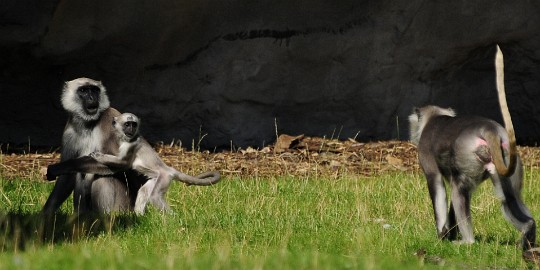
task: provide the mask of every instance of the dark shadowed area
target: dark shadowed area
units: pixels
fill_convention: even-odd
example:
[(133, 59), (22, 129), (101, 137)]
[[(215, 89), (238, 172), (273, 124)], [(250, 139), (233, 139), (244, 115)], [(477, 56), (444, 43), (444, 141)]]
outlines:
[(0, 141), (7, 143), (59, 146), (66, 115), (60, 106), (59, 97), (63, 81), (83, 76), (103, 81), (108, 90), (112, 106), (122, 111), (135, 113), (143, 119), (142, 133), (151, 141), (181, 140), (188, 148), (194, 142), (204, 148), (228, 148), (232, 145), (259, 147), (274, 142), (278, 133), (347, 138), (354, 137), (360, 141), (396, 139), (408, 139), (407, 117), (413, 106), (432, 104), (454, 107), (459, 114), (478, 114), (501, 121), (496, 93), (493, 61), (494, 44), (499, 43), (505, 55), (507, 96), (519, 143), (536, 144), (540, 139), (540, 40), (540, 3), (533, 1), (420, 1), (366, 1), (274, 0), (248, 1), (184, 0), (132, 1), (128, 0), (96, 1), (6, 0), (0, 6)]

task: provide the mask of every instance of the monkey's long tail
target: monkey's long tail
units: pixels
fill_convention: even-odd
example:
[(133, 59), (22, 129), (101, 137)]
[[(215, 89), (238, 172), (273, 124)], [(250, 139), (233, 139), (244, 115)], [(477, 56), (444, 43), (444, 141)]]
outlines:
[(496, 83), (498, 94), (498, 96), (501, 112), (506, 130), (509, 138), (509, 162), (508, 166), (505, 165), (502, 158), (502, 152), (500, 149), (500, 140), (498, 137), (498, 151), (490, 145), (495, 166), (499, 174), (506, 177), (512, 175), (515, 171), (517, 160), (517, 151), (515, 133), (513, 126), (506, 99), (504, 79), (504, 63), (502, 51), (498, 45), (496, 45), (497, 50), (495, 58), (496, 78)]
[(203, 186), (212, 185), (220, 181), (221, 180), (220, 175), (218, 171), (212, 171), (203, 173), (196, 176), (191, 176), (175, 170), (175, 172), (173, 176), (174, 179), (182, 182), (188, 185), (194, 185)]

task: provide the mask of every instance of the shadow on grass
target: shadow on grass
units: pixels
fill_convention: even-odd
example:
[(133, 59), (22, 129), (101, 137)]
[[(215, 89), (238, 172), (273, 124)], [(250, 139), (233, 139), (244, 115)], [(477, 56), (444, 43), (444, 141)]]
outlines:
[(31, 247), (47, 244), (55, 244), (65, 242), (75, 242), (95, 237), (100, 234), (105, 233), (112, 233), (123, 230), (138, 223), (138, 218), (132, 214), (115, 214), (107, 215), (99, 214), (69, 215), (62, 213), (58, 213), (51, 217), (47, 217), (39, 213), (32, 213), (0, 212), (0, 251), (22, 251)]
[(512, 237), (508, 236), (508, 238), (500, 238), (502, 237), (496, 235), (488, 234), (489, 235), (479, 236), (475, 237), (475, 241), (480, 243), (485, 242), (483, 243), (497, 244), (503, 246), (514, 246), (518, 248), (520, 247), (520, 240)]

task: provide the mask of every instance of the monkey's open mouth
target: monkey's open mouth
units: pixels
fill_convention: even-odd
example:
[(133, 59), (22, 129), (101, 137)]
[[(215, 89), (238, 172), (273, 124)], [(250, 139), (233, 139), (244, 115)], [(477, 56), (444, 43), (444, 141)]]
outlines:
[(96, 114), (98, 110), (98, 106), (90, 105), (92, 106), (86, 106), (86, 112), (89, 114)]

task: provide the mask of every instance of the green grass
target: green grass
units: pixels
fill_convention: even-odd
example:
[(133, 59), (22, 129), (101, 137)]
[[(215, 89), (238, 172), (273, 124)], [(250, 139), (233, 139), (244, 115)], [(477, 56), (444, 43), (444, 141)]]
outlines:
[[(390, 173), (371, 178), (354, 176), (332, 179), (323, 179), (287, 177), (256, 179), (227, 178), (217, 185), (209, 187), (189, 187), (173, 183), (167, 196), (174, 213), (164, 215), (151, 208), (144, 216), (118, 215), (97, 218), (71, 216), (71, 201), (65, 203), (56, 223), (43, 224), (38, 213), (52, 188), (52, 184), (37, 180), (2, 180), (0, 188), (0, 207), (4, 212), (0, 216), (0, 269), (400, 269), (481, 268), (526, 269), (528, 265), (523, 261), (518, 243), (520, 235), (503, 217), (489, 181), (483, 184), (475, 194), (473, 200), (473, 218), (477, 242), (472, 245), (459, 245), (437, 239), (431, 206), (423, 176), (406, 173)], [(540, 210), (537, 203), (540, 199), (539, 171), (527, 171), (525, 182), (524, 199), (536, 217), (540, 216)], [(427, 252), (424, 261), (413, 254), (421, 248)]]

